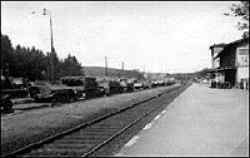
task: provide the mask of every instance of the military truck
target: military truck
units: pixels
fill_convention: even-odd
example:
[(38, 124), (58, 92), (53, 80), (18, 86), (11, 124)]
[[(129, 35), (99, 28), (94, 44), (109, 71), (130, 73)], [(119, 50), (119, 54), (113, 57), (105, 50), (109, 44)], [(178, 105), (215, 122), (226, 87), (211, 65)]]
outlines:
[(86, 99), (90, 98), (97, 97), (105, 95), (105, 91), (104, 87), (100, 86), (97, 82), (95, 77), (85, 77), (85, 82), (84, 87), (85, 95)]
[(50, 84), (49, 82), (43, 81), (38, 81), (33, 84), (29, 89), (31, 97), (35, 99), (35, 101), (42, 102), (46, 101), (47, 102), (70, 102), (78, 100), (83, 97), (87, 99), (104, 95), (104, 88), (99, 86), (96, 81), (96, 78), (92, 77), (74, 76), (66, 76), (68, 77), (63, 77), (61, 78), (59, 83), (57, 84)]
[(120, 86), (122, 87), (122, 91), (125, 92), (133, 92), (134, 90), (134, 88), (133, 81), (130, 80), (126, 78), (121, 78), (120, 81)]
[(30, 96), (36, 100), (34, 101), (41, 102), (71, 102), (77, 100), (78, 98), (77, 92), (73, 89), (67, 86), (60, 84), (50, 84), (49, 82), (45, 81), (36, 81), (33, 85), (29, 87)]
[(63, 77), (60, 79), (62, 83), (63, 84), (72, 88), (77, 94), (78, 98), (79, 98), (85, 97), (85, 87), (84, 89), (85, 81), (85, 77), (83, 76), (66, 76), (64, 77)]
[(6, 75), (1, 75), (1, 89), (0, 104), (1, 112), (7, 113), (14, 112), (13, 105), (11, 99), (16, 98), (20, 98), (29, 96), (28, 95), (28, 91), (26, 87), (28, 85), (25, 85), (24, 80), (23, 78), (16, 78), (10, 77)]
[(104, 92), (105, 95), (108, 96), (113, 94), (122, 93), (123, 91), (119, 81), (114, 79), (108, 78), (102, 78), (97, 80), (99, 87), (103, 88)]
[[(2, 75), (1, 76), (1, 93), (5, 95), (7, 95), (11, 98), (20, 98), (28, 96), (28, 91), (25, 84), (24, 83), (23, 78), (15, 78)], [(20, 84), (16, 84), (16, 80), (18, 83)]]

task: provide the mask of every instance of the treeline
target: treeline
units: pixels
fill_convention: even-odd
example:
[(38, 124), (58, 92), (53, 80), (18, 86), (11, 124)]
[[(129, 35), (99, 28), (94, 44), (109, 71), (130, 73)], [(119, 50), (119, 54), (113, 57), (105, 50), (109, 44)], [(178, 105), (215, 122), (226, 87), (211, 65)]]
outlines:
[(210, 76), (209, 71), (210, 73), (210, 69), (206, 68), (202, 68), (204, 69), (191, 73), (178, 73), (172, 74), (172, 76), (179, 80), (192, 80), (196, 78), (209, 78)]
[[(109, 68), (107, 69), (108, 77), (115, 78), (135, 78), (139, 80), (142, 79), (144, 79), (144, 77), (143, 73), (138, 71), (139, 70), (124, 70), (113, 68)], [(102, 78), (106, 76), (105, 71), (105, 67), (93, 66), (87, 66), (83, 67), (84, 72), (86, 76), (93, 76)]]
[[(12, 45), (11, 41), (7, 35), (1, 35), (1, 68), (4, 74), (15, 77), (23, 77), (27, 78), (32, 81), (37, 80), (49, 80), (50, 53), (47, 52), (46, 54), (42, 51), (33, 47), (30, 48), (18, 45), (14, 48)], [(55, 73), (54, 74), (55, 78), (58, 79), (61, 77), (71, 75), (75, 76), (76, 75), (83, 75), (82, 68), (81, 64), (78, 61), (75, 56), (68, 55), (68, 57), (64, 59), (59, 59), (55, 52), (53, 56), (54, 68)]]

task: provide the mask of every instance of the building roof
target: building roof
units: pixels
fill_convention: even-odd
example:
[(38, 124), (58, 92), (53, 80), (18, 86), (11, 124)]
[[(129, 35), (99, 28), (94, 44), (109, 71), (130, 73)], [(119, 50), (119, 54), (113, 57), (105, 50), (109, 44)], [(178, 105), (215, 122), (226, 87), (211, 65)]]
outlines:
[(227, 44), (223, 43), (218, 43), (220, 44), (214, 44), (209, 47), (209, 49), (211, 49), (215, 47), (223, 47)]
[(229, 46), (227, 45), (232, 45), (241, 44), (249, 41), (249, 38), (244, 38), (246, 39), (240, 39), (232, 42), (226, 45)]
[(240, 45), (244, 43), (249, 43), (249, 38), (244, 38), (246, 39), (240, 39), (229, 43), (224, 45), (224, 46), (223, 50), (219, 52), (215, 58), (219, 57), (219, 55), (220, 57), (222, 53), (223, 55), (227, 47), (228, 48), (234, 46)]
[(221, 67), (208, 69), (208, 70), (206, 71), (212, 73), (210, 72), (214, 73), (212, 72), (217, 72), (229, 70), (235, 70), (236, 68), (232, 66), (228, 66), (224, 67)]

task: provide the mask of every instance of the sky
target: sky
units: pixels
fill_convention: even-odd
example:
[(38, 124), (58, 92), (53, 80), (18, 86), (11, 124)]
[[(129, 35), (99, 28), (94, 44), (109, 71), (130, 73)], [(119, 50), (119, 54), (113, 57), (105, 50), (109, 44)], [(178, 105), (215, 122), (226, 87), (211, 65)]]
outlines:
[(28, 47), (34, 46), (46, 52), (50, 52), (50, 41), (49, 16), (42, 16), (43, 7), (51, 11), (52, 17), (54, 41), (55, 49), (60, 59), (65, 58), (69, 54), (76, 56), (83, 66), (105, 66), (105, 56), (107, 56), (108, 62), (108, 67), (121, 68), (121, 63), (124, 62), (124, 69), (139, 69), (140, 71), (170, 73), (180, 73), (192, 72), (211, 67), (211, 62), (209, 46), (215, 43), (228, 43), (240, 39), (242, 32), (238, 31), (236, 26), (239, 19), (222, 15), (229, 10), (232, 3), (238, 3), (235, 1), (186, 1), (116, 1), (76, 1), (72, 2), (68, 1), (56, 1), (52, 2), (46, 1), (26, 1), (19, 2), (17, 1), (1, 2), (1, 27), (2, 33), (9, 36), (14, 47), (18, 44)]

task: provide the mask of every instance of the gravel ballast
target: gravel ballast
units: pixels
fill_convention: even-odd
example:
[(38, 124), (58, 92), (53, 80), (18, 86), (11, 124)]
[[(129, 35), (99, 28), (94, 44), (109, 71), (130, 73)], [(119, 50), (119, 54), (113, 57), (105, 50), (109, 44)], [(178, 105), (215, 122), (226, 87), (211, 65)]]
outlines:
[(50, 107), (46, 108), (33, 110), (12, 115), (1, 116), (1, 154), (5, 154), (15, 150), (26, 145), (47, 137), (75, 126), (81, 123), (83, 123), (100, 116), (101, 115), (105, 114), (144, 100), (176, 86), (178, 85), (175, 85), (167, 87), (163, 87), (130, 93), (128, 93), (106, 97), (98, 98), (85, 101), (82, 101), (69, 104), (65, 104), (51, 108)]

